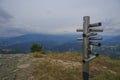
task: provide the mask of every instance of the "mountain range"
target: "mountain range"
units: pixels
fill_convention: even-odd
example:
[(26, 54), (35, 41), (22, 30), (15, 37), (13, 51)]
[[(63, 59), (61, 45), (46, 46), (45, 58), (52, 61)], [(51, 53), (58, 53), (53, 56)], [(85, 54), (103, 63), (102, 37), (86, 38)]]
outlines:
[[(57, 35), (43, 34), (25, 34), (27, 35), (23, 35), (14, 37), (4, 38), (0, 37), (0, 52), (1, 54), (14, 53), (26, 53), (30, 52), (30, 46), (31, 48), (32, 44), (37, 43), (42, 45), (43, 47), (43, 51), (48, 51), (61, 52), (65, 52), (70, 50), (71, 51), (77, 51), (82, 52), (82, 41), (77, 41), (76, 39), (79, 37), (81, 37), (81, 34), (65, 34), (60, 35), (56, 34)], [(120, 36), (103, 36), (103, 40), (99, 42), (103, 43), (102, 44), (101, 48), (95, 47), (95, 51), (101, 54), (109, 56), (113, 58), (115, 57), (116, 58), (120, 58)]]

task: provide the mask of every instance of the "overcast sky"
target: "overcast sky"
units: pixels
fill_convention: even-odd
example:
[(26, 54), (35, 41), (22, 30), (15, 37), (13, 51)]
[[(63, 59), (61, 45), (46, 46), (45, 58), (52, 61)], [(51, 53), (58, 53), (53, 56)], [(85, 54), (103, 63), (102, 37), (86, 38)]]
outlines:
[(103, 35), (120, 35), (120, 0), (0, 0), (0, 36), (8, 36), (24, 34), (33, 33), (39, 33), (58, 34), (63, 34), (76, 33), (76, 29), (78, 28), (82, 28), (83, 22), (83, 16), (90, 16), (91, 18), (91, 23), (98, 22), (102, 22), (103, 24), (102, 28), (104, 29)]

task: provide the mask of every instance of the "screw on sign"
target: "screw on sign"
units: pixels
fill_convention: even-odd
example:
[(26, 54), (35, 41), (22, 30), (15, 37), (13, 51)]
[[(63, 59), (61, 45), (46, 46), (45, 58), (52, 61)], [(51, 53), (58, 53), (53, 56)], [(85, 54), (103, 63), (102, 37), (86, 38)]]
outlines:
[[(102, 23), (100, 22), (92, 24), (90, 24), (90, 17), (88, 16), (84, 16), (83, 19), (83, 29), (77, 29), (77, 32), (83, 32), (83, 36), (82, 34), (83, 37), (81, 38), (77, 38), (77, 40), (83, 40), (83, 80), (89, 80), (89, 62), (98, 56), (99, 54), (96, 53), (92, 51), (93, 46), (99, 46), (100, 48), (101, 44), (102, 43), (96, 42), (91, 42), (94, 40), (102, 40), (102, 37), (95, 37), (96, 34), (97, 36), (97, 32), (103, 32), (103, 29), (97, 29), (93, 27), (97, 27), (102, 25)], [(90, 55), (91, 53), (91, 57)]]

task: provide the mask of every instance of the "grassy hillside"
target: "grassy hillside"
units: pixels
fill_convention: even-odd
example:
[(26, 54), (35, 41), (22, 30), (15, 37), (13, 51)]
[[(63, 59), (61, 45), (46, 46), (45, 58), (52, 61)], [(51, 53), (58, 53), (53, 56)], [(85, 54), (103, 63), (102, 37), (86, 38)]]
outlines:
[[(34, 80), (82, 80), (82, 56), (80, 54), (73, 52), (75, 53), (70, 52), (62, 53), (52, 53), (51, 51), (51, 53), (44, 55), (40, 55), (40, 57), (36, 56), (37, 57), (35, 62), (33, 66), (32, 75), (34, 76)], [(94, 60), (90, 63), (90, 80), (120, 80), (120, 60), (113, 60), (108, 57), (100, 56)]]

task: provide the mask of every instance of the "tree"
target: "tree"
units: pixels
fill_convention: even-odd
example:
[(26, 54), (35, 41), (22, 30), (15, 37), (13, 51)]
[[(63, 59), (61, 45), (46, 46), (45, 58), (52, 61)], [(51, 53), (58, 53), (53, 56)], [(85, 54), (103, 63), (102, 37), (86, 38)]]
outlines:
[(36, 43), (32, 44), (31, 48), (31, 52), (41, 52), (42, 50), (42, 46), (39, 44)]

